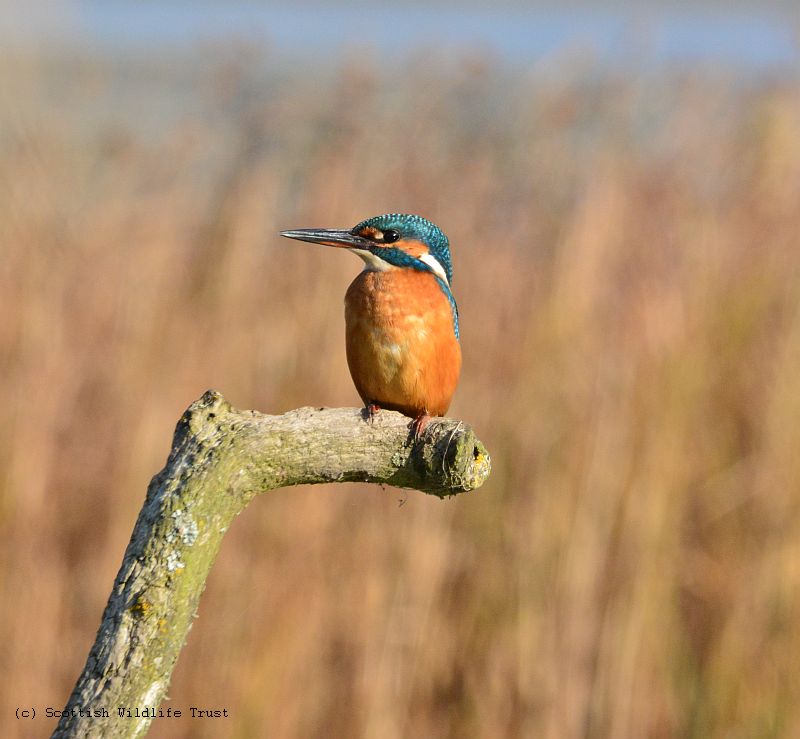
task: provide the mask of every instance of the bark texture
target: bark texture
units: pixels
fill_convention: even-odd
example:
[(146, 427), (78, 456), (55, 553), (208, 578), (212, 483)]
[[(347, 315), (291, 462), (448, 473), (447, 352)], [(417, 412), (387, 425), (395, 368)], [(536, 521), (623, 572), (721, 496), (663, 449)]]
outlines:
[[(417, 442), (409, 438), (408, 417), (382, 410), (369, 424), (358, 409), (302, 408), (277, 417), (233, 409), (218, 392), (208, 391), (186, 411), (177, 426), (167, 464), (152, 480), (114, 585), (94, 644), (53, 737), (134, 737), (144, 735), (168, 688), (171, 675), (195, 615), (199, 599), (223, 537), (231, 523), (257, 493), (297, 484), (357, 481), (381, 483), (412, 488), (443, 498), (480, 487), (490, 472), (489, 454), (467, 425), (450, 419), (434, 420)], [(135, 715), (120, 717), (118, 708), (130, 708)]]

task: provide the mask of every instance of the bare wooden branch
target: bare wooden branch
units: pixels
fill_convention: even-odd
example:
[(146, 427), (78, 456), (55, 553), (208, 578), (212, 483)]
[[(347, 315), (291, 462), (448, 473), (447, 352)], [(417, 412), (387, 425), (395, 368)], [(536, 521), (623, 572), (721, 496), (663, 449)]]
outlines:
[[(373, 482), (413, 488), (441, 497), (476, 489), (490, 473), (490, 458), (468, 425), (449, 419), (434, 420), (418, 442), (409, 438), (408, 419), (398, 413), (381, 411), (370, 424), (357, 409), (302, 408), (277, 417), (233, 409), (220, 394), (210, 390), (187, 410), (178, 423), (167, 465), (152, 480), (108, 602), (94, 644), (53, 737), (135, 737), (145, 734), (166, 692), (173, 669), (196, 612), (199, 599), (223, 537), (231, 523), (256, 494), (284, 486), (312, 483), (355, 481)], [(119, 715), (119, 708), (130, 709), (133, 715)]]

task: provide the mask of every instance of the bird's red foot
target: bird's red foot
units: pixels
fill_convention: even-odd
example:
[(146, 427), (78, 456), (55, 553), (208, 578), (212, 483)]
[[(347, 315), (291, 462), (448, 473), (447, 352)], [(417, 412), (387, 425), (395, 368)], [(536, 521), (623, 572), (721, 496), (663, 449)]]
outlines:
[(374, 422), (375, 416), (380, 409), (380, 406), (373, 402), (368, 402), (364, 409), (364, 413), (366, 421), (371, 424)]
[(432, 419), (430, 415), (426, 412), (423, 412), (412, 420), (409, 426), (414, 440), (415, 441), (419, 440)]

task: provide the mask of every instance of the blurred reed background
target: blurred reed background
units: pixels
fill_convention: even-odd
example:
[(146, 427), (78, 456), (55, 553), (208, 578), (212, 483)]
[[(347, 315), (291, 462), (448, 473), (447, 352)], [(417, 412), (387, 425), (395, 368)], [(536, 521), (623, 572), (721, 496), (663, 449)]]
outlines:
[(46, 737), (54, 721), (17, 722), (16, 706), (62, 707), (84, 661), (150, 478), (164, 463), (176, 420), (189, 403), (213, 386), (237, 406), (276, 414), (301, 405), (356, 406), (344, 356), (342, 295), (361, 264), (353, 257), (278, 239), (278, 229), (308, 226), (342, 227), (386, 210), (420, 212), (445, 228), (453, 247), (465, 366), (451, 415), (472, 423), (493, 454), (494, 472), (484, 489), (443, 502), (419, 494), (363, 485), (286, 489), (258, 498), (227, 535), (164, 705), (229, 709), (228, 720), (155, 720), (153, 737), (790, 737), (800, 735), (800, 89), (793, 74), (766, 73), (740, 78), (721, 69), (605, 69), (589, 55), (565, 54), (514, 72), (487, 56), (421, 54), (389, 70), (368, 53), (312, 69), (273, 66), (268, 53), (233, 44), (143, 58), (17, 51), (0, 58), (0, 539), (0, 734)]

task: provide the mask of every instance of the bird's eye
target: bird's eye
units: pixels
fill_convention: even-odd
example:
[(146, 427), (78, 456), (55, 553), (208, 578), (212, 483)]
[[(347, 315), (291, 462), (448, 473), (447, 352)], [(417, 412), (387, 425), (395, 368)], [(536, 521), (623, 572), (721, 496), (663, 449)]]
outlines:
[(392, 229), (388, 229), (383, 232), (383, 243), (392, 243), (398, 241), (400, 237), (400, 235), (396, 230)]

